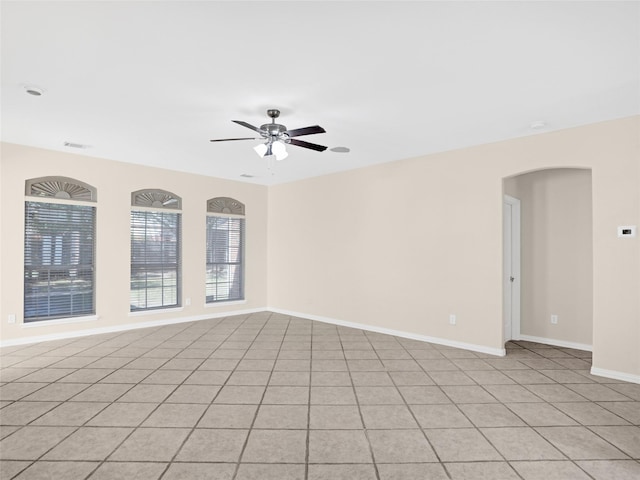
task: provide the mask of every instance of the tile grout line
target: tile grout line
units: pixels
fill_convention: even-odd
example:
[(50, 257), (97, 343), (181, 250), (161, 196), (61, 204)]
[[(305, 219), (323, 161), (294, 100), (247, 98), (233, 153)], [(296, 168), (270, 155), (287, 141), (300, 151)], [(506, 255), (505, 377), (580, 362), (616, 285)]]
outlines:
[[(246, 448), (247, 446), (257, 418), (263, 403), (271, 378), (273, 374), (278, 357), (281, 351), (284, 340), (291, 321), (288, 316), (287, 325), (278, 349), (278, 353), (268, 376), (267, 382), (261, 396), (260, 401), (258, 404), (251, 423), (248, 429), (246, 438), (245, 439), (236, 463), (236, 466), (231, 480), (235, 480), (238, 474)], [(269, 320), (273, 317), (274, 313), (270, 313), (256, 337), (256, 339), (269, 322)], [(246, 349), (244, 357), (251, 347), (251, 345)], [(255, 338), (251, 344), (255, 343)], [(239, 366), (241, 360), (238, 363)]]
[[(183, 440), (180, 445), (176, 450), (171, 459), (167, 463), (166, 467), (157, 479), (160, 480), (168, 471), (171, 466), (175, 461), (180, 452), (196, 430), (198, 424), (206, 414), (208, 410), (213, 404), (224, 387), (235, 371), (242, 358), (241, 356), (237, 361), (236, 365), (229, 373), (229, 374), (205, 409)], [(224, 344), (231, 337), (243, 326), (250, 317), (251, 316), (244, 316), (243, 320), (229, 333), (226, 336), (213, 351), (200, 363), (200, 367), (206, 360), (212, 360), (211, 356), (215, 354)], [(207, 333), (209, 332), (229, 318), (230, 317), (223, 317), (215, 325), (207, 330)], [(190, 375), (187, 376), (180, 385), (184, 385), (185, 381), (198, 370), (193, 368)], [(206, 335), (206, 333), (198, 337), (201, 338)], [(165, 399), (165, 402), (170, 396), (169, 394)]]
[[(517, 413), (512, 410), (506, 405), (496, 398), (500, 405), (506, 408), (513, 414), (518, 418), (529, 428), (542, 438), (547, 444), (564, 456), (564, 459), (558, 461), (569, 461), (575, 465), (583, 471), (570, 457), (554, 445), (545, 437), (539, 434), (539, 432)], [(516, 474), (522, 478), (521, 476), (512, 465), (512, 462), (517, 461), (532, 461), (530, 460), (509, 460), (504, 457), (493, 443), (482, 431), (479, 427), (476, 427), (480, 433), (492, 446), (496, 451), (501, 454), (505, 460)], [(540, 403), (544, 403), (551, 404), (529, 389), (524, 385), (514, 380), (516, 384), (524, 388), (532, 394), (537, 397), (541, 399)], [(465, 416), (473, 425), (473, 421), (466, 414)], [(539, 370), (528, 366), (531, 369), (539, 373)], [(483, 385), (479, 385), (490, 394), (492, 393), (486, 390)], [(555, 384), (560, 384), (549, 377)], [(464, 411), (461, 413), (465, 414)], [(538, 460), (541, 461), (546, 461), (544, 460)], [(492, 395), (492, 397), (496, 397)]]
[[(392, 375), (389, 375), (391, 381), (404, 403), (404, 405), (407, 409), (418, 427), (422, 435), (425, 439), (433, 452), (439, 465), (441, 465), (448, 478), (451, 479), (452, 477), (434, 446), (418, 420), (415, 414), (408, 403), (405, 396), (400, 389)], [(447, 395), (438, 384), (430, 377), (428, 373), (406, 348), (401, 342), (399, 342), (404, 351), (413, 359), (420, 368), (420, 371), (425, 374), (444, 395)], [(373, 349), (379, 359), (380, 359), (377, 350)]]
[[(67, 439), (80, 429), (84, 424), (82, 425), (69, 427), (74, 429), (70, 432), (70, 433), (48, 449), (36, 459), (32, 461), (30, 461), (30, 464), (26, 467), (16, 474), (16, 476), (21, 474), (23, 472), (28, 468), (35, 464), (39, 461), (47, 454)], [(58, 406), (67, 401), (69, 401), (69, 399), (68, 398), (65, 402), (61, 402), (56, 406), (39, 416), (17, 430), (11, 434), (7, 437), (4, 438), (6, 438), (10, 437), (18, 431), (22, 429), (27, 426), (34, 421), (40, 418), (54, 409)], [(42, 387), (42, 388), (30, 393), (30, 394), (26, 395), (25, 397), (37, 392), (47, 387)], [(103, 409), (90, 418), (93, 418), (99, 414)], [(87, 390), (91, 386), (96, 384), (98, 382), (94, 382), (93, 384), (88, 387), (87, 386)], [(40, 370), (48, 367), (44, 366), (37, 370)], [(48, 386), (56, 382), (49, 382)], [(79, 392), (75, 395), (77, 395), (82, 392)], [(52, 426), (53, 429), (57, 426)], [(83, 391), (86, 390), (85, 388)], [(73, 395), (72, 397), (69, 398), (73, 398)], [(105, 342), (100, 342), (103, 343)], [(89, 347), (92, 348), (94, 347)], [(65, 377), (60, 377), (63, 378)]]
[[(29, 462), (30, 464), (20, 471), (15, 476), (19, 475), (23, 472), (28, 468), (35, 464), (39, 461), (46, 455), (54, 449), (59, 445), (69, 438), (75, 433), (82, 428), (84, 424), (81, 425), (68, 427), (74, 429), (54, 445), (53, 445), (39, 456), (38, 458)], [(71, 397), (63, 402), (57, 403), (59, 404), (53, 407), (39, 416), (33, 419), (27, 424), (22, 426), (17, 430), (11, 433), (7, 438), (11, 437), (13, 435), (17, 432), (30, 425), (34, 421), (42, 417), (64, 403), (65, 403), (75, 396), (78, 395), (89, 388), (93, 385), (98, 384), (99, 380), (81, 391), (75, 394)], [(57, 382), (49, 382), (47, 385), (29, 394), (25, 395), (25, 397), (29, 396)], [(96, 416), (105, 409), (108, 407), (106, 405), (104, 408), (91, 417), (88, 421)], [(37, 371), (48, 368), (45, 366), (38, 369)], [(51, 428), (55, 428), (58, 426), (51, 426)], [(97, 345), (99, 345), (106, 342), (102, 342)], [(105, 359), (106, 356), (100, 357)], [(88, 348), (93, 348), (92, 346)], [(88, 350), (85, 349), (81, 351)], [(67, 376), (71, 374), (67, 374)], [(55, 364), (49, 364), (54, 365)]]
[[(564, 412), (556, 407), (553, 402), (545, 400), (544, 398), (540, 397), (543, 402), (563, 414), (568, 416), (578, 424), (573, 427), (579, 428), (581, 427), (586, 429), (594, 434), (629, 458), (632, 458), (619, 448), (614, 445), (596, 432), (594, 432), (590, 426), (584, 424), (569, 414)], [(564, 455), (569, 462), (574, 465), (591, 478), (594, 478), (577, 463), (577, 459), (573, 459), (563, 452), (544, 436), (538, 432), (537, 428), (544, 428), (531, 426), (528, 422), (521, 418), (527, 426), (533, 430), (550, 445)], [(585, 399), (585, 403), (595, 403), (595, 402), (579, 394), (572, 389), (539, 371), (539, 369), (534, 369), (534, 370), (552, 380), (553, 380), (554, 384), (564, 386)], [(564, 370), (572, 371), (571, 369), (555, 361), (551, 358), (543, 357), (558, 364)], [(527, 384), (516, 383), (529, 391), (539, 397), (536, 393), (527, 388)], [(542, 356), (525, 345), (522, 348)], [(567, 352), (564, 352), (574, 357), (583, 360), (583, 359)], [(573, 403), (571, 402), (554, 402), (557, 403)], [(520, 418), (520, 417), (516, 412), (512, 412), (515, 414)], [(553, 350), (555, 348), (549, 348), (549, 350)], [(560, 427), (564, 429), (568, 427)], [(584, 383), (588, 385), (590, 383)]]
[[(613, 411), (599, 404), (604, 403), (611, 403), (618, 402), (638, 405), (638, 400), (622, 392), (633, 392), (633, 390), (620, 388), (620, 392), (613, 388), (607, 383), (603, 383), (593, 380), (579, 370), (571, 368), (572, 363), (568, 362), (569, 367), (555, 361), (552, 352), (555, 348), (549, 348), (549, 352), (542, 352), (550, 355), (544, 355), (532, 349), (523, 347), (519, 345), (517, 350), (521, 350), (522, 354), (527, 353), (532, 355), (541, 360), (552, 362), (557, 364), (558, 368), (545, 368), (545, 364), (541, 363), (538, 367), (529, 365), (523, 363), (527, 371), (535, 372), (549, 379), (549, 383), (522, 383), (514, 378), (510, 377), (514, 384), (528, 392), (535, 397), (540, 398), (541, 402), (532, 402), (536, 404), (546, 405), (552, 408), (559, 413), (566, 416), (576, 422), (576, 427), (583, 427), (584, 431), (588, 432), (596, 436), (612, 448), (624, 455), (628, 459), (622, 461), (632, 461), (638, 464), (638, 459), (633, 456), (627, 454), (614, 444), (596, 432), (596, 428), (609, 426), (614, 427), (625, 427), (614, 423), (611, 425), (605, 424), (601, 425), (595, 424), (582, 423), (578, 418), (575, 413), (566, 413), (553, 403), (583, 403), (587, 405), (595, 405), (625, 422), (631, 427), (636, 427), (640, 426), (637, 421), (630, 421), (623, 417), (624, 410)], [(143, 380), (148, 378), (156, 372), (163, 370), (174, 371), (172, 370), (180, 371), (185, 369), (175, 368), (162, 369), (168, 362), (178, 359), (180, 354), (188, 350), (190, 346), (201, 338), (212, 332), (230, 317), (225, 317), (223, 321), (218, 321), (215, 325), (209, 326), (205, 332), (201, 332), (197, 339), (189, 338), (189, 344), (183, 347), (178, 351), (173, 353), (171, 357), (160, 357), (164, 361), (153, 369), (149, 369), (151, 372), (132, 386), (110, 401), (100, 402), (96, 399), (87, 403), (104, 403), (108, 404), (83, 421), (82, 425), (73, 425), (68, 428), (75, 428), (71, 433), (59, 441), (45, 452), (36, 460), (26, 461), (27, 465), (18, 472), (11, 475), (19, 475), (29, 468), (35, 465), (54, 448), (66, 441), (72, 435), (102, 413), (111, 405), (114, 405), (137, 385), (141, 385)], [(101, 360), (111, 357), (116, 358), (129, 358), (128, 356), (122, 357), (117, 356), (117, 352), (126, 350), (129, 348), (146, 348), (148, 347), (131, 347), (136, 343), (145, 341), (144, 339), (150, 340), (158, 334), (158, 332), (167, 331), (172, 335), (162, 337), (162, 342), (157, 345), (148, 348), (147, 353), (157, 348), (161, 348), (162, 344), (182, 335), (187, 335), (190, 331), (197, 334), (198, 330), (191, 331), (193, 326), (190, 322), (185, 327), (178, 331), (174, 329), (164, 327), (157, 330), (150, 328), (150, 332), (142, 336), (133, 336), (129, 339), (129, 343), (125, 345), (120, 345), (116, 350), (101, 357), (82, 367), (71, 367), (72, 372), (66, 374), (52, 382), (44, 382), (44, 386), (25, 395), (2, 406), (3, 409), (19, 403), (26, 403), (24, 404), (39, 402), (39, 400), (24, 400), (25, 398), (35, 394), (50, 385), (54, 385), (61, 380), (86, 367)], [(380, 474), (377, 468), (377, 463), (373, 451), (373, 447), (368, 434), (368, 429), (365, 424), (360, 399), (357, 394), (356, 385), (353, 375), (353, 371), (346, 356), (346, 350), (347, 346), (344, 341), (349, 342), (357, 343), (354, 336), (354, 340), (351, 340), (348, 334), (345, 338), (345, 333), (341, 329), (336, 327), (334, 331), (340, 343), (341, 352), (349, 376), (351, 389), (354, 395), (360, 418), (362, 425), (362, 430), (365, 434), (369, 445), (369, 450), (378, 479)], [(572, 372), (585, 378), (585, 382), (575, 382), (576, 385), (591, 385), (606, 389), (619, 394), (624, 400), (597, 401), (585, 396), (571, 387), (574, 383), (562, 381), (571, 377), (553, 374), (554, 370)], [(388, 359), (382, 359), (383, 354), (381, 350), (385, 350), (387, 346), (383, 343), (381, 347), (378, 341), (377, 343), (375, 338), (370, 338), (367, 331), (357, 337), (363, 336), (374, 353), (378, 361), (383, 365), (385, 374), (391, 379), (391, 383), (409, 411), (425, 437), (426, 433), (417, 420), (417, 418), (411, 409), (404, 394), (400, 392), (400, 387), (397, 380), (392, 374), (391, 366), (385, 365), (385, 360), (393, 361), (395, 357)], [(280, 342), (280, 346), (262, 393), (261, 400), (256, 409), (251, 425), (249, 429), (236, 464), (234, 479), (238, 474), (241, 463), (249, 464), (254, 464), (259, 462), (242, 462), (242, 457), (245, 453), (249, 438), (254, 426), (271, 380), (275, 371), (275, 366), (280, 353), (286, 340), (286, 334), (292, 323), (295, 318), (289, 316), (287, 319), (287, 327), (282, 335)], [(58, 403), (51, 408), (41, 413), (36, 417), (30, 419), (28, 424), (22, 425), (16, 425), (17, 429), (4, 438), (9, 438), (27, 426), (32, 426), (32, 423), (37, 421), (50, 413), (60, 406), (66, 403), (73, 403), (70, 399), (80, 395), (92, 386), (100, 385), (100, 382), (112, 374), (119, 371), (126, 370), (126, 366), (131, 364), (138, 359), (143, 358), (141, 355), (134, 356), (135, 350), (127, 351), (131, 356), (131, 360), (121, 365), (111, 372), (89, 384), (87, 387), (75, 393), (69, 399), (62, 401), (53, 401), (50, 403)], [(311, 417), (311, 392), (313, 384), (313, 361), (315, 357), (313, 352), (314, 346), (313, 338), (314, 334), (314, 322), (310, 322), (311, 333), (310, 334), (311, 342), (309, 348), (310, 359), (309, 370), (307, 378), (308, 382), (307, 416), (306, 448), (305, 453), (305, 478), (309, 478), (309, 442), (311, 427), (310, 423)], [(554, 399), (546, 395), (542, 398), (534, 392), (537, 390), (529, 388), (535, 385), (551, 385), (564, 387), (579, 396), (583, 397), (585, 401), (578, 401), (572, 402), (568, 400), (560, 400), (555, 402), (549, 401)], [(87, 351), (109, 342), (114, 342), (128, 337), (127, 332), (122, 332), (121, 334), (104, 340), (93, 346), (87, 347), (73, 354), (54, 362), (35, 369), (35, 371), (18, 377), (7, 383), (3, 383), (2, 386), (13, 383), (30, 383), (17, 381), (22, 378), (31, 374), (48, 369), (55, 369), (57, 364), (74, 357), (79, 353)], [(483, 433), (480, 427), (476, 426), (469, 416), (460, 407), (461, 404), (456, 403), (450, 395), (444, 391), (443, 387), (437, 381), (433, 383), (443, 395), (455, 405), (458, 412), (467, 419), (489, 444), (498, 451), (503, 460), (498, 460), (492, 461), (492, 463), (508, 465), (511, 469), (515, 469), (512, 463), (522, 461), (518, 460), (508, 461), (504, 456)], [(262, 322), (264, 322), (258, 333), (256, 333), (249, 346), (244, 347), (244, 355), (237, 362), (235, 366), (212, 399), (206, 405), (211, 406), (220, 393), (223, 387), (228, 384), (231, 377), (237, 370), (241, 361), (247, 357), (252, 345), (260, 341), (259, 336), (268, 326), (271, 316)], [(538, 434), (544, 441), (563, 455), (566, 459), (550, 460), (539, 459), (533, 460), (521, 460), (529, 462), (566, 462), (568, 455), (561, 451), (544, 436), (538, 433), (535, 427), (533, 427), (505, 403), (497, 399), (496, 403), (491, 402), (490, 404), (501, 405), (517, 418), (521, 420), (528, 427)], [(165, 395), (164, 400), (160, 401), (145, 417), (133, 430), (134, 432), (139, 428), (148, 428), (141, 425), (152, 415), (156, 412), (160, 405), (167, 404), (167, 400), (191, 377), (198, 367), (192, 367), (188, 375), (178, 384), (174, 385), (173, 390)], [(228, 329), (225, 334), (226, 336), (224, 340), (216, 339), (217, 346), (209, 356), (204, 359), (200, 358), (199, 367), (217, 351), (224, 347), (224, 343), (230, 339), (236, 331), (251, 322), (251, 315), (248, 316), (244, 316), (242, 322), (233, 329), (230, 334)], [(164, 476), (189, 437), (193, 432), (207, 410), (206, 406), (203, 412), (193, 426), (190, 432), (182, 443), (178, 448), (170, 461), (168, 461), (164, 470), (160, 476)], [(396, 340), (396, 342), (418, 365), (420, 372), (433, 381), (423, 365), (410, 353), (408, 348), (403, 342)], [(495, 399), (496, 395), (487, 389), (487, 384), (471, 377), (472, 382), (474, 386), (478, 386), (488, 395)], [(456, 365), (456, 370), (468, 375), (472, 370), (465, 369), (456, 364), (456, 357), (445, 354), (445, 359)], [(131, 432), (109, 455), (99, 462), (97, 467), (88, 474), (91, 475), (114, 453), (131, 434)], [(73, 342), (68, 342), (65, 344), (56, 346), (46, 352), (53, 352), (66, 348), (73, 351)], [(569, 463), (591, 478), (594, 477), (577, 464), (578, 459), (574, 460), (569, 458)], [(443, 467), (445, 474), (450, 475), (445, 462), (444, 464), (437, 454), (427, 437), (429, 443), (435, 454), (439, 464)], [(53, 463), (69, 462), (74, 463), (84, 462), (86, 460), (52, 460)], [(492, 369), (504, 374), (507, 368), (503, 369), (491, 365)], [(527, 357), (521, 357), (517, 356), (512, 359), (518, 361), (527, 360)], [(585, 358), (575, 355), (571, 357), (586, 362)], [(93, 428), (115, 428), (107, 425), (96, 426)], [(287, 462), (273, 462), (273, 464), (284, 465), (291, 464)], [(508, 426), (500, 427), (493, 427), (489, 426), (483, 428), (509, 428)], [(401, 462), (397, 464), (412, 464), (417, 462)], [(426, 363), (431, 359), (427, 358), (420, 360)], [(30, 359), (26, 356), (25, 359), (17, 363), (18, 364)], [(474, 462), (458, 461), (457, 463), (476, 463)], [(138, 463), (140, 460), (131, 460), (131, 463)], [(602, 459), (602, 461), (614, 461), (614, 459)], [(477, 359), (486, 359), (486, 357), (476, 356)], [(444, 350), (449, 351), (449, 349), (441, 349), (435, 348), (436, 351)], [(297, 385), (299, 384), (292, 380), (291, 385)], [(12, 364), (8, 368), (20, 368), (12, 366), (17, 364)], [(561, 425), (553, 425), (559, 428), (565, 428)], [(364, 373), (370, 371), (365, 369), (361, 371)], [(202, 463), (199, 460), (190, 463)], [(67, 382), (71, 384), (84, 382)], [(104, 385), (112, 385), (106, 381)], [(356, 345), (354, 352), (359, 350)], [(327, 372), (333, 371), (330, 367)], [(165, 463), (160, 461), (152, 463)], [(332, 358), (328, 354), (327, 359)], [(321, 367), (319, 371), (325, 371)], [(333, 337), (332, 333), (327, 335)], [(183, 357), (186, 359), (192, 358), (190, 357)], [(375, 369), (370, 372), (379, 371)], [(328, 465), (322, 462), (319, 464)], [(567, 357), (557, 357), (562, 359)], [(516, 475), (520, 476), (520, 474), (516, 472)], [(323, 333), (320, 330), (318, 334)], [(317, 359), (323, 359), (323, 356)], [(463, 359), (469, 357), (460, 357)], [(274, 426), (267, 429), (275, 428)], [(560, 348), (556, 350), (562, 351)], [(583, 460), (589, 461), (587, 458)], [(549, 400), (544, 399), (549, 397)], [(482, 404), (485, 402), (478, 402)], [(354, 429), (357, 431), (361, 429)], [(89, 460), (93, 463), (95, 461)], [(409, 369), (408, 372), (413, 370)], [(631, 460), (628, 460), (630, 456)]]
[[(139, 422), (137, 426), (129, 427), (133, 430), (129, 434), (125, 436), (122, 441), (118, 443), (113, 450), (100, 461), (98, 466), (93, 470), (89, 474), (86, 478), (88, 478), (94, 474), (101, 466), (108, 462), (109, 458), (129, 439), (138, 428), (141, 428), (142, 424), (163, 404), (165, 400), (169, 398), (190, 375), (184, 379), (182, 383), (177, 385), (171, 392), (167, 394), (165, 398), (161, 401)], [(180, 353), (176, 353), (173, 357), (168, 358), (148, 375), (136, 383), (129, 389), (124, 392), (116, 398), (111, 402), (109, 406), (117, 404), (118, 400), (123, 397), (137, 386), (142, 385), (144, 380), (154, 373), (160, 370), (162, 366), (169, 362), (170, 360), (176, 358), (174, 357)], [(159, 345), (167, 341), (189, 329), (192, 323), (187, 323), (180, 331), (171, 336), (166, 338)], [(133, 360), (119, 367), (122, 368), (140, 357), (138, 356)], [(153, 332), (149, 332), (149, 334), (140, 338), (145, 338), (153, 334)], [(208, 331), (216, 326), (221, 322), (217, 322), (214, 326), (207, 330)], [(189, 347), (187, 346), (180, 350), (181, 352), (187, 349)], [(95, 383), (95, 384), (99, 384), (100, 380)], [(201, 338), (204, 334), (197, 338)], [(142, 403), (148, 403), (146, 402), (139, 402)], [(161, 461), (156, 463), (162, 463)], [(166, 468), (168, 468), (169, 463)], [(162, 475), (165, 473), (163, 471)], [(92, 419), (96, 417), (94, 416)]]
[(311, 420), (311, 399), (312, 391), (313, 371), (312, 367), (314, 358), (313, 353), (314, 347), (313, 343), (314, 323), (310, 321), (309, 346), (309, 371), (308, 376), (307, 421), (305, 444), (305, 459), (304, 480), (308, 480), (309, 476), (310, 446)]
[[(146, 420), (163, 404), (180, 385), (179, 383), (171, 392), (166, 395), (165, 399), (161, 401), (139, 422), (137, 426), (113, 427), (111, 426), (107, 427), (103, 426), (89, 427), (86, 428), (131, 428), (131, 432), (123, 438), (124, 439), (114, 447), (109, 454), (104, 457), (98, 464), (95, 469), (92, 470), (87, 477), (88, 478), (96, 472), (103, 464), (107, 463), (109, 458), (121, 447)], [(108, 402), (110, 406), (117, 404), (119, 399), (123, 397), (137, 386), (145, 384), (141, 383), (152, 374), (160, 370), (162, 366), (179, 354), (178, 352), (173, 356), (167, 358), (165, 362), (154, 369), (153, 368), (151, 373), (140, 380), (110, 402)], [(167, 341), (189, 329), (192, 324), (188, 323), (179, 331), (163, 340), (159, 345)], [(118, 370), (140, 358), (139, 355), (132, 360), (124, 364), (116, 370)], [(105, 408), (85, 422), (82, 426), (84, 426), (108, 407)], [(153, 334), (155, 332), (149, 332), (148, 334), (141, 337), (136, 342)], [(95, 382), (94, 385), (100, 384), (100, 381), (107, 377), (103, 377), (103, 378)], [(181, 353), (189, 347), (187, 346), (181, 349)], [(147, 402), (133, 402), (136, 403), (149, 403)], [(118, 351), (117, 351), (102, 358), (109, 356)], [(149, 462), (152, 463), (163, 463), (161, 462)], [(151, 385), (161, 385), (159, 384), (148, 384)], [(127, 348), (125, 346), (118, 349)], [(209, 329), (214, 328), (217, 324)], [(124, 357), (116, 357), (120, 359)], [(123, 332), (125, 335), (127, 332)]]
[[(380, 474), (368, 429), (364, 420), (360, 401), (354, 381), (351, 368), (344, 351), (344, 345), (339, 329), (337, 329), (343, 354), (345, 358), (346, 367), (351, 381), (352, 388), (363, 429), (369, 447), (369, 451), (372, 461), (376, 477), (377, 480), (381, 480)], [(381, 364), (380, 359), (376, 351), (367, 334), (365, 332), (364, 336)]]

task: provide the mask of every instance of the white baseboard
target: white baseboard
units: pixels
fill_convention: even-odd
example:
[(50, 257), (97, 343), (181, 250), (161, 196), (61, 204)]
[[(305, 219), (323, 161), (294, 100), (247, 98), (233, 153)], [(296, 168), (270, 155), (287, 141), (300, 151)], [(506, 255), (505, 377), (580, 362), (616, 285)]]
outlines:
[(592, 367), (590, 371), (591, 374), (594, 375), (617, 380), (620, 380), (632, 383), (640, 384), (640, 375), (629, 374), (627, 373), (604, 369)]
[(195, 316), (173, 318), (136, 323), (130, 323), (114, 326), (102, 327), (73, 331), (25, 337), (12, 340), (0, 341), (0, 348), (5, 347), (29, 344), (46, 341), (61, 340), (99, 334), (121, 332), (138, 329), (198, 321), (229, 316), (242, 315), (267, 311), (267, 308), (259, 308), (213, 313)]
[(578, 343), (541, 337), (520, 334), (518, 339), (513, 340), (520, 340), (527, 341), (544, 344), (561, 347), (568, 348), (585, 351), (592, 351), (592, 345)]
[(432, 343), (457, 348), (499, 356), (505, 356), (507, 351), (503, 348), (492, 348), (480, 345), (454, 341), (440, 338), (427, 336), (391, 329), (346, 321), (304, 313), (269, 307), (268, 310), (272, 312), (331, 324), (391, 335), (409, 339)]

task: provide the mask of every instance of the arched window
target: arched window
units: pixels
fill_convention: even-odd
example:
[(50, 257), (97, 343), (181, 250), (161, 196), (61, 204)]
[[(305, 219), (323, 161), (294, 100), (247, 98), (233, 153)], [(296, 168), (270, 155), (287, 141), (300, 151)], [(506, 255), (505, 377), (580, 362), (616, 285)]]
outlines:
[(131, 193), (131, 266), (130, 289), (130, 311), (134, 312), (154, 309), (179, 307), (181, 303), (181, 212), (181, 198), (170, 192), (158, 189), (145, 189)]
[(66, 199), (95, 202), (97, 201), (97, 190), (92, 186), (80, 181), (71, 178), (60, 176), (49, 176), (26, 180), (26, 196), (43, 197), (61, 199)]
[(132, 198), (132, 206), (146, 207), (164, 209), (168, 209), (181, 210), (181, 198), (170, 192), (158, 189), (146, 189), (144, 190), (139, 190), (131, 194)]
[(97, 201), (96, 189), (87, 184), (68, 177), (52, 176), (27, 180), (25, 187), (26, 198), (25, 205), (24, 280), (24, 322), (32, 322), (62, 318), (95, 315), (95, 231), (96, 207), (90, 203)]
[(232, 198), (226, 197), (217, 197), (207, 201), (206, 248), (206, 303), (244, 300), (244, 274), (245, 210), (244, 204)]
[(217, 197), (207, 201), (207, 212), (210, 213), (231, 214), (245, 216), (245, 205), (242, 203), (232, 198), (228, 197)]

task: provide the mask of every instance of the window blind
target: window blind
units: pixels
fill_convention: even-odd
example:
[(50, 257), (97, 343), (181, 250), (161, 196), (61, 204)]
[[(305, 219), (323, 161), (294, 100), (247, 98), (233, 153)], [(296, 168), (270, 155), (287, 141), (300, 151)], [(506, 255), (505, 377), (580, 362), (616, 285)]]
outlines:
[(25, 206), (24, 281), (24, 321), (28, 322), (59, 318), (90, 315), (95, 313), (94, 299), (95, 245), (95, 220), (96, 208), (91, 206), (27, 201)]
[(152, 211), (131, 211), (131, 267), (130, 310), (134, 311), (173, 307), (180, 306), (181, 270), (181, 257), (180, 253), (181, 233), (181, 214)]
[(244, 238), (245, 220), (241, 218), (214, 216), (207, 216), (206, 258), (206, 302), (209, 303), (225, 301), (244, 300)]

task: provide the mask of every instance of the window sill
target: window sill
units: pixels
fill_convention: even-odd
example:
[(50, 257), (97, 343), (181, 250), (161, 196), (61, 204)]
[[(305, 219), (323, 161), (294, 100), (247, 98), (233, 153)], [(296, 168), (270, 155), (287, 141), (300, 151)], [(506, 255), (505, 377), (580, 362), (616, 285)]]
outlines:
[(130, 312), (128, 314), (129, 317), (141, 316), (155, 314), (169, 313), (178, 312), (182, 311), (185, 308), (181, 307), (173, 307), (169, 308), (145, 310)]
[(21, 326), (21, 328), (32, 328), (48, 326), (53, 325), (58, 325), (89, 322), (98, 320), (99, 317), (96, 315), (91, 315), (89, 316), (73, 317), (54, 319), (56, 320), (40, 320), (28, 322), (24, 322)]
[(245, 300), (236, 300), (234, 301), (227, 301), (217, 302), (205, 303), (204, 307), (206, 308), (227, 306), (240, 305), (246, 304), (248, 302)]

